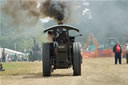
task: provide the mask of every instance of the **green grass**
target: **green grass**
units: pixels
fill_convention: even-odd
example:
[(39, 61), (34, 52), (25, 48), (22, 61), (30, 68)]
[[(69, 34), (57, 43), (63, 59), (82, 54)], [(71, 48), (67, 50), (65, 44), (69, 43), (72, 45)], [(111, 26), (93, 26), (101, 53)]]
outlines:
[(7, 62), (9, 63), (5, 63), (4, 62), (3, 67), (5, 70), (6, 71), (0, 71), (0, 75), (4, 76), (13, 75), (22, 75), (34, 73), (41, 72), (42, 70), (41, 66), (42, 68), (41, 64), (42, 66), (41, 62)]

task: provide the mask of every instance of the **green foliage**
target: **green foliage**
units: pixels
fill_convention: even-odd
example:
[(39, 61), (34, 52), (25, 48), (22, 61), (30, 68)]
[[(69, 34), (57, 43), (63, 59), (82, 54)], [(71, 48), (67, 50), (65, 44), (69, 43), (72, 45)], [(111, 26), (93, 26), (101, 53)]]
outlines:
[(41, 34), (41, 31), (43, 31), (41, 24), (42, 23), (38, 23), (34, 25), (36, 26), (31, 25), (33, 26), (28, 25), (28, 26), (23, 24), (19, 25), (13, 23), (13, 24), (9, 21), (11, 21), (7, 15), (3, 14), (1, 10), (0, 11), (0, 47), (5, 48), (7, 48), (15, 50), (16, 49), (18, 51), (22, 51), (26, 48), (32, 48), (33, 44), (33, 38), (35, 38), (38, 44), (41, 46), (42, 42), (47, 42), (47, 38), (46, 37), (48, 36)]
[(40, 35), (36, 37), (38, 44), (40, 45), (44, 42), (48, 42), (47, 37), (47, 35), (45, 33), (44, 35)]

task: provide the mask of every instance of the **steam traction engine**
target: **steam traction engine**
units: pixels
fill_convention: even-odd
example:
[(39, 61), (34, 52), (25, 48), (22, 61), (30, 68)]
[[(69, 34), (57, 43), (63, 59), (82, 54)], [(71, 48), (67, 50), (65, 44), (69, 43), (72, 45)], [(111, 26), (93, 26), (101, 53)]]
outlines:
[(75, 28), (70, 26), (64, 25), (61, 24), (61, 25), (54, 26), (49, 28), (49, 29), (44, 30), (44, 33), (48, 32), (49, 33), (53, 36), (53, 42), (49, 43), (43, 43), (42, 47), (43, 49), (42, 53), (43, 55), (43, 76), (50, 76), (52, 71), (56, 69), (66, 69), (72, 66), (73, 68), (73, 74), (74, 76), (79, 75), (81, 75), (81, 68), (82, 58), (80, 52), (80, 43), (75, 41), (75, 36), (71, 36), (69, 35), (69, 31), (72, 30), (79, 32), (79, 30)]

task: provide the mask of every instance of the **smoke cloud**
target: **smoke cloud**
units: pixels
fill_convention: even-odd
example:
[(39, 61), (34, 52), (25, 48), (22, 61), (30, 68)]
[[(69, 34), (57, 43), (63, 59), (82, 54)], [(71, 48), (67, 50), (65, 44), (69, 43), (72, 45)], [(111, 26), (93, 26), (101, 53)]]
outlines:
[(38, 20), (39, 16), (39, 11), (40, 10), (36, 9), (36, 4), (37, 6), (36, 0), (5, 0), (5, 5), (2, 7), (2, 11), (12, 20), (12, 23), (16, 25), (24, 23), (24, 22), (30, 24), (34, 23)]
[[(62, 20), (65, 23), (78, 27), (85, 37), (82, 39), (80, 39), (84, 42), (87, 36), (90, 32), (93, 32), (97, 39), (101, 42), (103, 42), (106, 38), (111, 37), (117, 37), (121, 42), (123, 38), (127, 35), (128, 29), (128, 16), (127, 18), (128, 13), (127, 8), (128, 10), (128, 1), (126, 0), (81, 0), (2, 0), (5, 1), (4, 5), (2, 5), (2, 11), (7, 17), (6, 23), (8, 22), (9, 27), (16, 29), (18, 28), (21, 29), (21, 30), (30, 28), (34, 29), (40, 29), (37, 33), (43, 28), (43, 26), (39, 21), (39, 19), (45, 18), (48, 17), (56, 21), (58, 20)], [(34, 26), (32, 25), (37, 25), (38, 22), (39, 23), (38, 26)], [(127, 38), (123, 39), (126, 41)], [(88, 1), (88, 3), (84, 3), (87, 1)], [(50, 25), (48, 27), (52, 25), (51, 22)], [(35, 32), (36, 30), (32, 31)], [(48, 24), (50, 23), (45, 23)]]
[[(42, 18), (49, 17), (58, 21), (67, 21), (68, 17), (69, 15), (70, 17), (70, 11), (71, 13), (70, 8), (71, 8), (70, 5), (71, 7), (70, 3), (68, 3), (63, 0), (5, 0), (5, 4), (2, 8), (3, 12), (10, 17), (11, 17), (12, 21), (16, 24), (22, 24), (20, 23), (25, 22), (29, 20), (29, 21), (31, 22), (35, 22), (39, 19)], [(34, 18), (33, 19), (33, 20), (30, 21), (30, 17)], [(29, 19), (27, 20), (26, 21), (27, 16)]]
[[(36, 33), (40, 32), (40, 30), (43, 30), (43, 26), (44, 24), (39, 21), (40, 19), (48, 17), (54, 20), (55, 21), (63, 21), (63, 23), (69, 24), (75, 26), (76, 26), (82, 30), (81, 27), (82, 26), (81, 24), (82, 20), (80, 19), (84, 19), (83, 22), (87, 20), (86, 16), (89, 16), (91, 20), (91, 15), (89, 13), (89, 9), (86, 9), (86, 6), (90, 5), (87, 3), (84, 4), (85, 7), (82, 10), (81, 7), (85, 1), (83, 0), (2, 0), (2, 2), (4, 2), (1, 8), (2, 8), (2, 14), (8, 19), (4, 19), (8, 25), (8, 28), (10, 29), (17, 30), (18, 28), (18, 32), (20, 32), (24, 31), (25, 32), (25, 36), (29, 31), (31, 32), (35, 32), (36, 30)], [(86, 28), (85, 31), (87, 31)], [(84, 9), (84, 13), (83, 11)], [(83, 17), (82, 15), (83, 13)], [(32, 31), (33, 29), (34, 31)], [(34, 29), (35, 27), (35, 30)], [(24, 33), (23, 34), (24, 36)]]
[(128, 33), (128, 16), (127, 18), (128, 12), (128, 1), (126, 0), (86, 0), (91, 4), (87, 7), (90, 9), (91, 13), (92, 19), (86, 19), (85, 16), (81, 16), (79, 20), (80, 20), (80, 25), (76, 26), (79, 27), (82, 33), (85, 34), (86, 39), (88, 35), (91, 32), (93, 32), (95, 36), (100, 43), (104, 43), (106, 39), (112, 37), (116, 37), (119, 41), (120, 43), (124, 43), (128, 38), (127, 39)]

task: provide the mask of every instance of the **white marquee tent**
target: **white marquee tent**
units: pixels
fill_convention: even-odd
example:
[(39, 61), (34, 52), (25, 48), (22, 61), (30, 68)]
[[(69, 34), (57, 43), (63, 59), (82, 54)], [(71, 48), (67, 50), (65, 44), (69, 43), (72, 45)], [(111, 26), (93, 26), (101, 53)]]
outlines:
[(0, 59), (2, 57), (2, 53), (3, 49), (5, 49), (5, 53), (10, 54), (8, 55), (13, 55), (18, 54), (16, 55), (20, 54), (24, 54), (21, 52), (17, 51), (6, 48), (0, 48)]

